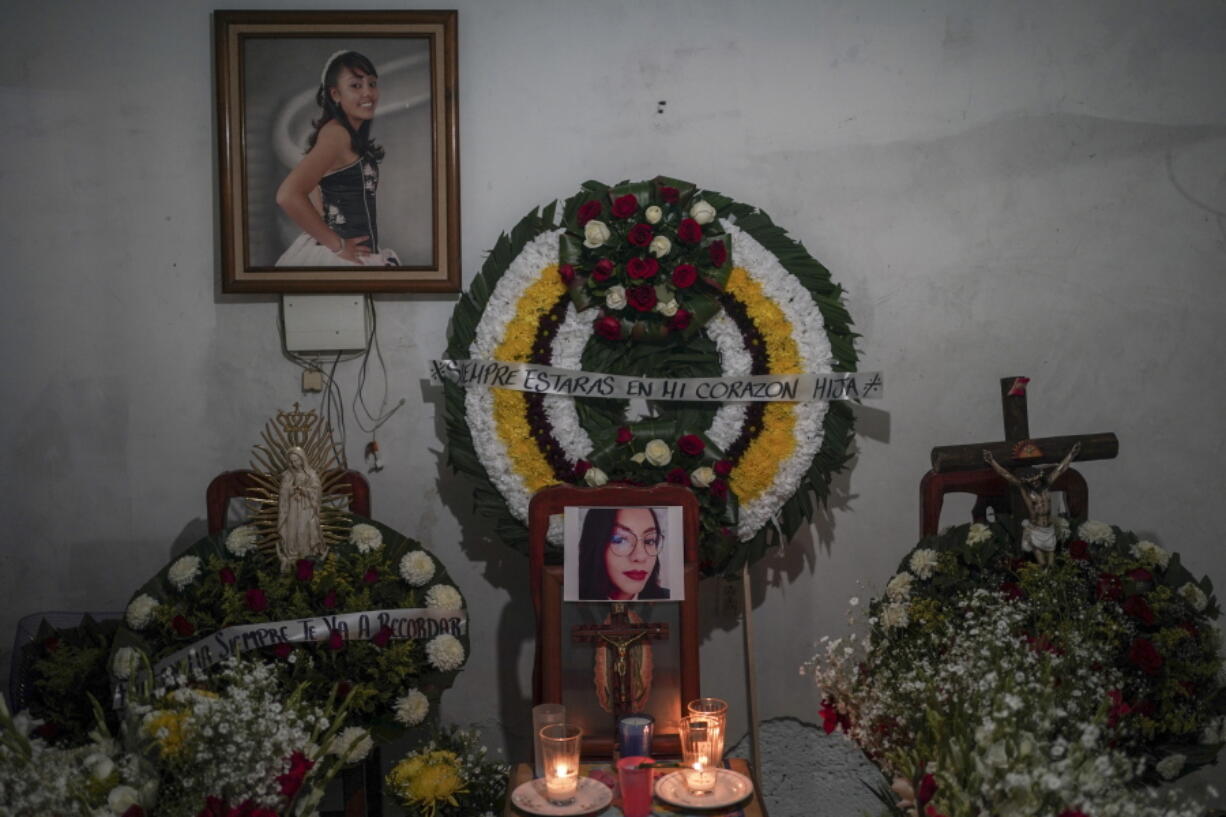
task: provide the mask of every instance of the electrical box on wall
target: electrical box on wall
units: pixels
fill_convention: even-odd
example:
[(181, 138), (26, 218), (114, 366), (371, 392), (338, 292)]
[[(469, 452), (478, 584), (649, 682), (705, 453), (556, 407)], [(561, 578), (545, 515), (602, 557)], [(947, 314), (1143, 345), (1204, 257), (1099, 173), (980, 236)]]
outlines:
[(293, 352), (330, 352), (360, 350), (365, 349), (368, 336), (364, 295), (283, 295), (282, 300), (286, 349)]

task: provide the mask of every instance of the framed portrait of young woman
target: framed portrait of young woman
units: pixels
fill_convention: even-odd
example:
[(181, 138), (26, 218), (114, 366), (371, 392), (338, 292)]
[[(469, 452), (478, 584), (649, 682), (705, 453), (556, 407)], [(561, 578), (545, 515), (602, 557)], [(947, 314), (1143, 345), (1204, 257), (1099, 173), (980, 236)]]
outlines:
[(460, 218), (458, 148), (457, 13), (453, 11), (215, 11), (214, 36), (219, 161), (223, 292), (454, 292), (460, 289)]

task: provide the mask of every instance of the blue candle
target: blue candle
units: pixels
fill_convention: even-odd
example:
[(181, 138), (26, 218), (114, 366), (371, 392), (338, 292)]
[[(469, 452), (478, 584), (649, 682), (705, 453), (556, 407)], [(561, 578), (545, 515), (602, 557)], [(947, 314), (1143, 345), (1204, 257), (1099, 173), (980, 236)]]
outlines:
[(617, 725), (617, 736), (618, 752), (621, 757), (640, 756), (650, 756), (654, 726), (654, 719), (651, 715), (644, 713), (632, 713), (621, 718)]

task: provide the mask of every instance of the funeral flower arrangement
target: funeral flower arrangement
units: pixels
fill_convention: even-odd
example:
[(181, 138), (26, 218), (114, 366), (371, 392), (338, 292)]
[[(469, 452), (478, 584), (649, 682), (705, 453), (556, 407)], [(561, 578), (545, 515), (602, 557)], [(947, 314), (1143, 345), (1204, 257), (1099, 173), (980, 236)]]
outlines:
[(428, 743), (409, 754), (392, 768), (386, 779), (389, 791), (397, 797), (409, 817), (495, 817), (502, 812), (510, 766), (490, 759), (476, 732), (451, 728), (439, 731)]
[(1048, 567), (1020, 559), (1019, 530), (1010, 519), (995, 523), (956, 526), (918, 543), (871, 606), (869, 639), (828, 641), (816, 675), (824, 694), (822, 715), (828, 732), (840, 727), (927, 809), (946, 815), (978, 814), (981, 808), (1004, 814), (1177, 814), (1174, 806), (1137, 805), (1135, 811), (1110, 793), (1128, 783), (1170, 780), (1214, 759), (1226, 739), (1226, 709), (1217, 604), (1207, 579), (1196, 580), (1175, 555), (1127, 531), (1099, 522), (1057, 522), (1063, 548)]
[[(662, 178), (610, 187), (590, 180), (557, 211), (556, 203), (527, 215), (509, 234), (502, 236), (452, 316), (447, 354), (449, 358), (524, 363), (592, 373), (651, 377), (707, 377), (855, 371), (856, 358), (849, 318), (828, 271), (758, 209), (677, 179)], [(650, 417), (634, 420), (627, 415), (627, 401), (601, 397), (598, 387), (580, 397), (445, 383), (449, 464), (477, 480), (477, 510), (495, 518), (499, 538), (526, 551), (528, 501), (535, 492), (549, 485), (672, 481), (692, 486), (704, 511), (699, 550), (704, 574), (731, 573), (792, 535), (827, 494), (831, 476), (847, 462), (853, 415), (843, 402), (652, 402)], [(560, 525), (550, 539), (560, 545)]]
[[(373, 730), (380, 740), (424, 722), (467, 658), (468, 642), (463, 597), (450, 581), (443, 566), (419, 544), (378, 523), (354, 518), (349, 538), (318, 559), (300, 559), (290, 572), (282, 572), (274, 557), (256, 546), (256, 531), (245, 525), (199, 542), (140, 589), (130, 601), (110, 664), (116, 680), (126, 682), (144, 659), (153, 665), (202, 640), (221, 658), (236, 651), (259, 654), (289, 688), (305, 684), (309, 700), (327, 701), (337, 684), (350, 709), (350, 721)], [(420, 608), (461, 626), (431, 626), (414, 633), (395, 628), (381, 611)], [(218, 635), (227, 627), (278, 622), (283, 626), (236, 640)]]

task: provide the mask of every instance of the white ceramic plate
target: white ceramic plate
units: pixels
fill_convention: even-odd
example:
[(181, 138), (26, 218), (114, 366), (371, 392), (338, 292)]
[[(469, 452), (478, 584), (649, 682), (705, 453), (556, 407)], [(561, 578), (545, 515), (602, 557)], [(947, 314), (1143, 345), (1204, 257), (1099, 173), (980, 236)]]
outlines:
[(517, 787), (511, 794), (511, 803), (526, 812), (553, 817), (563, 817), (588, 814), (603, 809), (611, 803), (613, 794), (610, 788), (596, 780), (586, 777), (580, 777), (578, 783), (578, 787), (574, 801), (565, 807), (551, 804), (545, 796), (545, 781), (541, 779), (530, 780)]
[(722, 768), (717, 770), (715, 787), (711, 792), (704, 795), (695, 795), (690, 792), (681, 771), (670, 773), (656, 782), (655, 792), (657, 797), (669, 804), (685, 808), (711, 809), (729, 806), (748, 798), (753, 792), (753, 785), (749, 778), (737, 772)]

